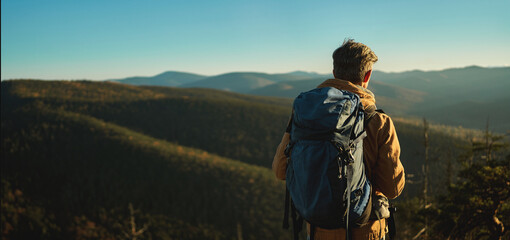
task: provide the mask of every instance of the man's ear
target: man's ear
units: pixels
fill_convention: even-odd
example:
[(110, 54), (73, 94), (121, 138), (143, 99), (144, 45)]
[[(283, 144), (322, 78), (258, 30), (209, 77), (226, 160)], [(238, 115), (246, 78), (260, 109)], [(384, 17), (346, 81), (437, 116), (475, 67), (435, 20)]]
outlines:
[(336, 80), (337, 77), (336, 77), (334, 69), (332, 70), (333, 76)]
[(364, 83), (368, 83), (369, 79), (370, 81), (372, 70), (368, 70), (370, 71), (367, 71), (364, 77), (363, 82)]

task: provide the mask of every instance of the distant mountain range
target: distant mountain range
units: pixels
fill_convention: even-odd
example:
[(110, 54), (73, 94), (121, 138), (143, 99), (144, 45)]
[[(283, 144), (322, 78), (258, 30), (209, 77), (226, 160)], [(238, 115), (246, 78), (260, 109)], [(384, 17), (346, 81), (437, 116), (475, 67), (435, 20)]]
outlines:
[(120, 79), (110, 79), (104, 81), (111, 81), (134, 85), (159, 86), (186, 87), (191, 87), (210, 88), (235, 92), (246, 92), (266, 86), (281, 82), (290, 81), (308, 80), (314, 78), (319, 78), (323, 79), (332, 77), (332, 75), (315, 73), (315, 72), (296, 71), (288, 73), (276, 74), (271, 74), (256, 72), (235, 72), (222, 74), (214, 76), (206, 76), (190, 73), (174, 71), (168, 71), (151, 77), (131, 77)]
[[(503, 67), (487, 68), (475, 66), (461, 68), (455, 68), (438, 71), (421, 71), (417, 70), (397, 73), (389, 73), (378, 71), (374, 71), (369, 88), (375, 93), (378, 106), (391, 114), (404, 117), (414, 116), (427, 118), (438, 123), (457, 125), (472, 128), (484, 128), (488, 118), (492, 130), (504, 132), (510, 129), (510, 124), (507, 120), (510, 116), (510, 108), (504, 106), (504, 101), (508, 99), (510, 88), (510, 67)], [(118, 82), (136, 85), (167, 86), (186, 88), (208, 88), (255, 95), (294, 98), (302, 92), (312, 89), (328, 78), (332, 78), (332, 74), (321, 74), (312, 72), (296, 71), (291, 73), (273, 74), (250, 72), (240, 72), (228, 73), (215, 76), (204, 76), (190, 73), (174, 72), (167, 72), (151, 77), (137, 77), (113, 80)]]
[(201, 80), (207, 77), (205, 76), (196, 74), (181, 72), (172, 71), (168, 71), (151, 77), (131, 77), (120, 79), (111, 79), (106, 81), (118, 82), (127, 84), (136, 85), (142, 85), (165, 86), (178, 86), (189, 83)]

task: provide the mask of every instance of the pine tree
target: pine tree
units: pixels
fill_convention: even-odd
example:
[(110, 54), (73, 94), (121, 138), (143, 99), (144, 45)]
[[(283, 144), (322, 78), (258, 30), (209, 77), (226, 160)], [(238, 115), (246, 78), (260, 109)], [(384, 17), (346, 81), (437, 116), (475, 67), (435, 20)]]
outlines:
[(508, 230), (505, 231), (505, 224), (509, 225), (508, 218), (501, 218), (510, 214), (510, 155), (503, 157), (500, 153), (509, 146), (508, 143), (503, 141), (505, 136), (492, 133), (487, 128), (484, 135), (484, 139), (478, 140), (474, 140), (472, 146), (470, 154), (466, 154), (463, 163), (464, 168), (459, 172), (460, 181), (450, 186), (448, 191), (448, 195), (440, 197), (437, 203), (435, 229), (437, 236), (450, 239), (503, 239), (503, 236), (510, 234)]

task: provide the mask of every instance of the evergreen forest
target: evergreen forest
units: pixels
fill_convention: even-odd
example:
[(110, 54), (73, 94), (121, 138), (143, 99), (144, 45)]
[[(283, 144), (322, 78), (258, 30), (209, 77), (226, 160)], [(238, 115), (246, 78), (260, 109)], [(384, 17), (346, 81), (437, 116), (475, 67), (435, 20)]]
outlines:
[[(115, 82), (12, 80), (1, 82), (1, 229), (2, 239), (280, 239), (291, 239), (292, 231), (282, 229), (285, 188), (284, 182), (277, 180), (270, 168), (274, 154), (290, 116), (292, 99), (264, 96), (257, 96), (203, 88), (186, 88), (129, 85)], [(394, 121), (402, 149), (401, 157), (406, 173), (406, 186), (403, 194), (391, 203), (397, 207), (396, 218), (398, 239), (510, 239), (510, 156), (507, 132), (491, 132), (489, 120), (485, 130), (476, 130), (430, 123), (422, 118), (394, 117)]]

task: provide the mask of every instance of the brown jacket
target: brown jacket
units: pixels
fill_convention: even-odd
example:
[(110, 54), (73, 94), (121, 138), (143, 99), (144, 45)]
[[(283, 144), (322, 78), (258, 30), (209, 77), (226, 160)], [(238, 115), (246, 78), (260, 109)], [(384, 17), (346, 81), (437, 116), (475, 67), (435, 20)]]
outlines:
[[(371, 119), (366, 127), (367, 135), (363, 143), (364, 151), (364, 159), (366, 167), (367, 175), (372, 184), (375, 194), (384, 195), (391, 199), (395, 198), (400, 195), (404, 187), (405, 182), (404, 169), (400, 161), (400, 147), (394, 125), (391, 119), (388, 115), (377, 112)], [(362, 87), (340, 79), (328, 79), (317, 87), (334, 87), (338, 89), (345, 90), (358, 94), (360, 97), (364, 108), (375, 104), (375, 99), (373, 94), (368, 90)], [(378, 221), (371, 221), (363, 227), (353, 229), (352, 234), (353, 240), (366, 239), (381, 239), (381, 233), (385, 228), (387, 222), (383, 219)], [(290, 140), (290, 135), (286, 132), (283, 137), (281, 142), (278, 147), (273, 160), (272, 168), (278, 179), (285, 180), (287, 161), (284, 151)], [(342, 240), (346, 238), (345, 229), (334, 229), (332, 230), (317, 228), (315, 235), (315, 240)]]

